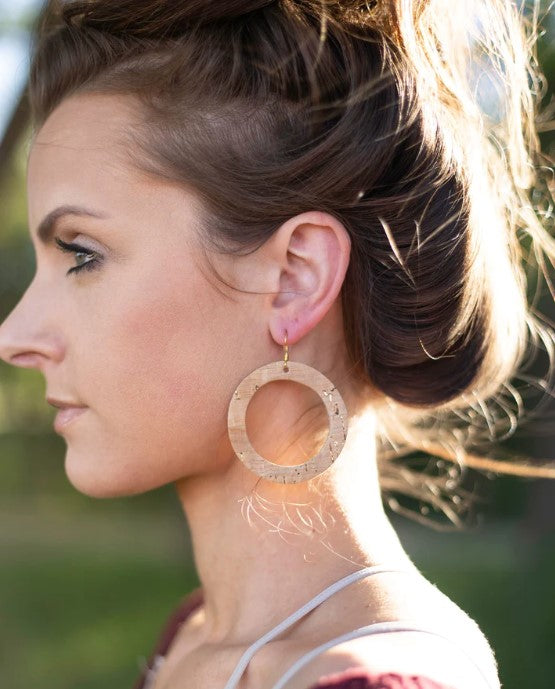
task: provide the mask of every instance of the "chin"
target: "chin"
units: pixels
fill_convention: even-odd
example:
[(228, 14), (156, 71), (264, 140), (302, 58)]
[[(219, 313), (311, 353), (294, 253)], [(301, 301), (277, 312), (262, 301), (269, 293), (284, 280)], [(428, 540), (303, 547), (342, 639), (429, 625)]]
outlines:
[(92, 498), (114, 498), (127, 497), (147, 492), (160, 486), (141, 482), (128, 475), (121, 475), (114, 471), (113, 463), (109, 463), (102, 469), (98, 458), (72, 456), (72, 452), (67, 452), (65, 463), (65, 473), (72, 486), (81, 493)]
[(66, 474), (71, 485), (79, 492), (89, 497), (98, 499), (123, 497), (134, 494), (134, 493), (114, 483), (108, 483), (98, 480), (98, 476), (88, 476), (80, 474), (76, 474), (66, 468)]

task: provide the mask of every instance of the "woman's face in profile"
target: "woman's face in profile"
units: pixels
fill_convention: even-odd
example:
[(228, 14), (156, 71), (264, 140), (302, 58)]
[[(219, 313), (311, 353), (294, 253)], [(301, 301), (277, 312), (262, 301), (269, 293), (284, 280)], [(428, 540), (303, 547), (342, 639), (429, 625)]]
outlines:
[[(11, 364), (39, 369), (46, 379), (46, 395), (87, 407), (86, 411), (59, 430), (67, 442), (66, 473), (75, 487), (88, 495), (101, 497), (138, 493), (210, 468), (221, 469), (230, 458), (226, 424), (229, 396), (245, 372), (236, 368), (236, 353), (270, 339), (258, 311), (260, 297), (235, 292), (232, 299), (222, 295), (222, 285), (216, 288), (194, 244), (197, 215), (194, 197), (176, 185), (143, 176), (125, 160), (124, 131), (134, 126), (133, 113), (124, 96), (77, 95), (61, 103), (38, 132), (30, 150), (27, 181), (29, 226), (37, 260), (36, 274), (20, 302), (0, 328), (0, 355)], [(73, 214), (60, 216), (46, 245), (36, 235), (43, 218), (61, 206), (81, 206), (100, 217)], [(82, 256), (60, 250), (54, 239), (82, 246), (87, 253)], [(247, 288), (232, 270), (223, 271), (221, 262), (217, 267), (233, 284)], [(87, 264), (79, 271), (68, 272), (79, 264)]]

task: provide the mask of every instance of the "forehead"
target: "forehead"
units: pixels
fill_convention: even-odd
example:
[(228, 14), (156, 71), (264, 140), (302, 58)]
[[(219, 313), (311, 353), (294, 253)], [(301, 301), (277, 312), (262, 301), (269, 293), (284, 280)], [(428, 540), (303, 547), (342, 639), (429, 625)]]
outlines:
[(34, 215), (35, 207), (51, 206), (66, 202), (76, 196), (83, 202), (83, 194), (99, 196), (114, 193), (114, 177), (118, 177), (118, 182), (137, 183), (139, 175), (126, 156), (128, 145), (125, 134), (138, 124), (136, 112), (129, 97), (109, 94), (79, 94), (67, 98), (52, 112), (30, 143), (27, 170), (27, 182), (30, 216)]
[(71, 96), (62, 101), (49, 116), (37, 133), (31, 143), (29, 157), (29, 169), (40, 163), (45, 159), (58, 155), (70, 154), (79, 155), (80, 151), (94, 152), (114, 155), (123, 153), (125, 146), (125, 132), (138, 124), (138, 115), (129, 96), (110, 94), (96, 94), (92, 93)]

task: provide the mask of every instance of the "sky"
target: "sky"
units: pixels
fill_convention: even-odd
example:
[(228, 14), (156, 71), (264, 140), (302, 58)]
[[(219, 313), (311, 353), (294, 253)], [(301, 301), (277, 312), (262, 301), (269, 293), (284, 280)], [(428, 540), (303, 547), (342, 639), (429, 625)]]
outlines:
[(41, 5), (41, 0), (0, 0), (0, 136), (2, 135), (26, 80), (29, 60), (29, 38), (23, 31), (17, 31), (12, 28), (6, 29), (6, 22), (16, 21), (20, 16)]

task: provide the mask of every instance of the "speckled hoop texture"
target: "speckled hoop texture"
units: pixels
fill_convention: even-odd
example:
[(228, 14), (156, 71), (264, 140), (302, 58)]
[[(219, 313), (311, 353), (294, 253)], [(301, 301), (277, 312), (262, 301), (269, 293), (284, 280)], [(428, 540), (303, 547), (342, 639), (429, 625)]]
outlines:
[[(287, 362), (288, 371), (284, 371), (284, 361), (276, 361), (256, 369), (243, 379), (232, 396), (228, 410), (228, 434), (234, 450), (238, 457), (250, 471), (268, 480), (279, 483), (297, 483), (308, 480), (322, 473), (332, 465), (342, 451), (347, 437), (348, 421), (347, 409), (340, 394), (330, 380), (319, 371), (307, 365), (292, 361)], [(249, 441), (246, 431), (246, 412), (249, 402), (258, 389), (267, 383), (280, 380), (288, 380), (302, 384), (314, 390), (322, 400), (328, 413), (329, 432), (324, 444), (318, 453), (303, 464), (283, 466), (269, 461), (256, 452)]]

